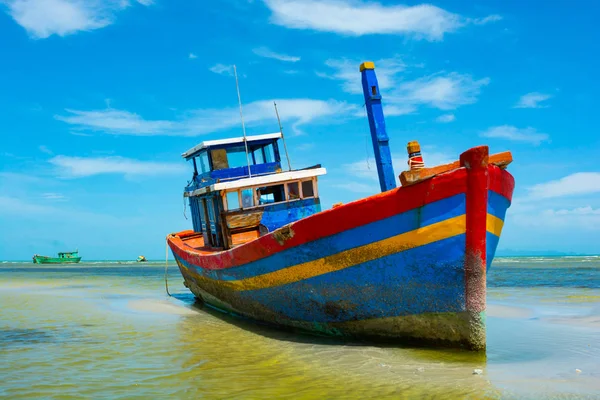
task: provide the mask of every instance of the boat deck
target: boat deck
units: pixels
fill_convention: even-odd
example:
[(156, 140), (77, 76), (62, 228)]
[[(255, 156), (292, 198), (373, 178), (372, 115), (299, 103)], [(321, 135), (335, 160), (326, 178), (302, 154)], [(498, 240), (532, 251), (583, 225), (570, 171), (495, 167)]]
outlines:
[[(196, 253), (205, 254), (210, 254), (224, 250), (222, 248), (218, 248), (207, 246), (205, 246), (204, 239), (202, 233), (199, 233), (189, 230), (177, 234), (187, 248), (193, 249)], [(256, 230), (233, 234), (232, 239), (233, 247), (241, 245), (256, 239), (259, 237), (259, 232)]]

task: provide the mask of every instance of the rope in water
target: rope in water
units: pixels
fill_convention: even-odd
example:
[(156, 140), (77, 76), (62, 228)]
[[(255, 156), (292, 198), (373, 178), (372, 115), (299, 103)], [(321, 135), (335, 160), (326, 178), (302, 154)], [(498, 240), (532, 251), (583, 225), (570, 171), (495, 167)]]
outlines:
[(172, 296), (169, 291), (168, 284), (168, 241), (166, 240), (166, 248), (165, 267), (165, 283), (166, 293), (170, 296)]

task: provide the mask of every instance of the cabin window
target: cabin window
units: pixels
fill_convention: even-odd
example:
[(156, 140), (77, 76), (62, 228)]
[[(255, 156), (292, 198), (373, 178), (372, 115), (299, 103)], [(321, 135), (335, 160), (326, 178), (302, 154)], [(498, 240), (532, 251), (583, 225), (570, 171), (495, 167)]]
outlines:
[(227, 202), (227, 208), (228, 210), (232, 210), (239, 209), (240, 208), (238, 192), (236, 191), (232, 191), (234, 192), (227, 192), (226, 196)]
[(302, 188), (302, 198), (307, 198), (314, 197), (313, 183), (312, 180), (306, 180), (301, 182)]
[(271, 144), (269, 144), (263, 147), (264, 154), (264, 157), (265, 163), (270, 163), (275, 162), (275, 158), (274, 154), (273, 145)]
[(226, 149), (213, 149), (215, 150), (211, 150), (211, 156), (213, 167), (214, 170), (218, 170), (230, 168), (229, 167)]
[[(228, 149), (227, 153), (227, 157), (229, 165), (229, 168), (244, 167), (248, 165), (248, 159), (246, 156), (245, 145), (240, 147), (236, 147)], [(248, 156), (251, 158), (251, 155)]]
[(299, 183), (297, 182), (291, 182), (287, 184), (288, 200), (292, 200), (299, 199), (300, 197), (299, 187)]
[(254, 206), (254, 200), (253, 189), (243, 189), (242, 191), (241, 189), (241, 194), (242, 208), (248, 208)]
[(253, 153), (254, 161), (254, 165), (266, 163), (265, 162), (263, 155), (263, 149), (261, 146), (260, 148), (254, 149)]
[(198, 158), (200, 166), (201, 172), (204, 173), (210, 172), (210, 167), (208, 157), (208, 155), (206, 151), (203, 152), (202, 151), (198, 157)]
[(257, 188), (257, 197), (260, 205), (275, 203), (284, 201), (284, 184), (275, 185), (271, 186)]

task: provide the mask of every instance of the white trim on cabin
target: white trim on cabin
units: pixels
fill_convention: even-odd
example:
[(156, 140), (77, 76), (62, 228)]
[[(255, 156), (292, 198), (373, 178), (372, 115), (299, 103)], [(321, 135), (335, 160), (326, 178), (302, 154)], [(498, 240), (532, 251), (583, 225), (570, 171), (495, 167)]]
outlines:
[[(225, 139), (204, 141), (183, 153), (182, 152), (182, 157), (185, 158), (205, 148), (212, 146), (229, 144), (240, 143), (244, 142), (244, 137), (237, 137), (235, 138), (231, 138)], [(260, 135), (246, 136), (246, 141), (249, 142), (263, 140), (274, 139), (278, 139), (283, 137), (280, 131), (276, 133), (264, 134)]]
[(274, 174), (242, 179), (231, 181), (217, 183), (210, 186), (211, 190), (215, 191), (220, 190), (227, 190), (241, 188), (251, 186), (258, 186), (283, 182), (290, 180), (295, 180), (312, 177), (320, 176), (326, 174), (326, 168), (315, 168), (311, 169), (283, 172)]
[(291, 180), (299, 180), (307, 178), (313, 178), (326, 174), (326, 168), (313, 168), (315, 169), (310, 169), (284, 172), (268, 175), (259, 176), (250, 178), (245, 178), (232, 181), (216, 183), (206, 187), (195, 190), (191, 192), (185, 192), (183, 196), (187, 197), (201, 195), (212, 191), (229, 190), (255, 186), (259, 186), (285, 182)]

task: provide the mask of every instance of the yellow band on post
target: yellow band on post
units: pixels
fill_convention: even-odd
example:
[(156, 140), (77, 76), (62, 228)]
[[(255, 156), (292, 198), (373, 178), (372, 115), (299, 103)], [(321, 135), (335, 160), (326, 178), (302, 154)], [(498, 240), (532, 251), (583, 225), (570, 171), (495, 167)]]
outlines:
[(373, 62), (369, 61), (365, 62), (363, 62), (360, 66), (360, 72), (364, 71), (366, 69), (375, 69), (375, 66)]

